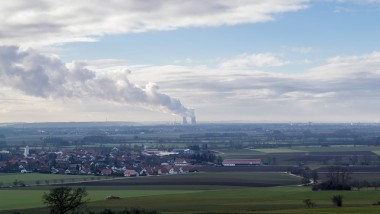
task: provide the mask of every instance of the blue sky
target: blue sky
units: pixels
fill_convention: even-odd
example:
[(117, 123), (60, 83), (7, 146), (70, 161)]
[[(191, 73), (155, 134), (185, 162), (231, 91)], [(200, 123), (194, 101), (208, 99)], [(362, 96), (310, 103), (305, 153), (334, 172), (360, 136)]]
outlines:
[(295, 12), (275, 15), (273, 21), (255, 24), (242, 24), (230, 26), (225, 25), (214, 27), (189, 27), (163, 31), (151, 31), (147, 32), (116, 35), (109, 35), (100, 37), (98, 42), (91, 42), (87, 43), (79, 42), (64, 44), (70, 50), (65, 52), (63, 58), (67, 61), (82, 59), (90, 60), (94, 59), (111, 58), (127, 59), (136, 64), (169, 64), (179, 59), (191, 58), (204, 63), (211, 59), (232, 57), (244, 53), (260, 53), (264, 52), (283, 53), (289, 58), (302, 58), (296, 49), (313, 49), (307, 54), (312, 54), (313, 59), (319, 60), (338, 55), (354, 55), (378, 50), (380, 45), (377, 38), (380, 38), (380, 28), (379, 24), (380, 8), (377, 4), (339, 3), (320, 1), (308, 4), (308, 8)]
[(4, 101), (0, 111), (0, 122), (30, 121), (101, 121), (105, 118), (111, 120), (172, 122), (183, 116), (191, 116), (194, 108), (199, 121), (296, 122), (376, 122), (380, 116), (378, 111), (380, 104), (379, 98), (380, 62), (380, 1), (374, 0), (295, 0), (183, 1), (180, 5), (170, 0), (150, 1), (112, 1), (106, 5), (101, 1), (69, 1), (63, 4), (42, 0), (30, 5), (27, 1), (5, 1), (0, 3), (0, 13), (3, 17), (0, 21), (0, 66), (0, 99)]

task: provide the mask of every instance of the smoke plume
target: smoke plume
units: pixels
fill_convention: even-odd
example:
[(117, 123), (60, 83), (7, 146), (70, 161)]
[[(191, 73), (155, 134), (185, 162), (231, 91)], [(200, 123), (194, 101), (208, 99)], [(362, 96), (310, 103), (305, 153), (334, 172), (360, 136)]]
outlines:
[(47, 56), (40, 54), (33, 50), (22, 50), (16, 46), (0, 46), (0, 86), (13, 88), (31, 96), (53, 99), (91, 97), (114, 102), (126, 104), (138, 105), (148, 109), (169, 113), (181, 116), (190, 116), (191, 110), (183, 106), (180, 100), (171, 97), (160, 92), (158, 85), (149, 82), (145, 87), (141, 87), (129, 81), (128, 77), (129, 71), (102, 75), (86, 68), (85, 63), (74, 63), (68, 66), (58, 58), (53, 56)]

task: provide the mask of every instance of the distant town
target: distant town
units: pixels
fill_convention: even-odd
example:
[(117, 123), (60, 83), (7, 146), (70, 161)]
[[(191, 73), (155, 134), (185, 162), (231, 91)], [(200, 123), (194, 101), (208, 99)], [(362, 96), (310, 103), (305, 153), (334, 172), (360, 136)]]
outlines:
[[(25, 123), (21, 128), (17, 127), (7, 128), (10, 132), (2, 134), (2, 141), (3, 148), (0, 152), (0, 172), (7, 173), (44, 173), (78, 175), (121, 176), (132, 177), (141, 176), (190, 173), (198, 171), (200, 167), (207, 166), (262, 165), (261, 159), (223, 159), (220, 152), (209, 148), (207, 143), (199, 144), (195, 142), (183, 147), (168, 146), (162, 139), (160, 145), (149, 143), (138, 143), (135, 141), (143, 141), (144, 137), (150, 133), (160, 131), (169, 127), (144, 127), (151, 130), (140, 131), (137, 136), (133, 134), (133, 143), (128, 143), (115, 145), (113, 133), (111, 132), (123, 132), (126, 130), (135, 134), (136, 127), (123, 127), (113, 128), (113, 131), (107, 128), (107, 131), (97, 127), (88, 128), (90, 132), (96, 131), (102, 135), (97, 136), (85, 136), (81, 137), (81, 146), (75, 141), (68, 142), (65, 138), (69, 137), (72, 138), (72, 133), (67, 133), (63, 136), (61, 132), (66, 132), (69, 130), (79, 132), (86, 132), (78, 128), (51, 128), (44, 130), (33, 127), (25, 127)], [(32, 146), (28, 146), (28, 141), (22, 141), (21, 145), (17, 143), (11, 144), (5, 141), (5, 134), (10, 139), (15, 135), (20, 135), (20, 132), (25, 132), (34, 136), (29, 139)], [(189, 131), (189, 127), (183, 126), (176, 127)], [(155, 145), (152, 149), (144, 144)], [(36, 136), (39, 137), (39, 142), (34, 142)], [(62, 137), (55, 137), (48, 134), (60, 135)], [(190, 129), (195, 130), (194, 125)], [(81, 135), (84, 133), (75, 133)], [(186, 139), (190, 136), (184, 136)]]
[(66, 149), (54, 151), (44, 151), (27, 146), (21, 151), (10, 151), (4, 150), (0, 151), (0, 172), (17, 172), (24, 173), (37, 172), (42, 173), (65, 174), (99, 175), (106, 176), (129, 176), (127, 177), (150, 175), (173, 174), (188, 173), (195, 169), (191, 167), (195, 164), (200, 165), (207, 165), (222, 164), (221, 159), (212, 152), (201, 150), (197, 147), (192, 149), (187, 148), (183, 149), (174, 149), (170, 151), (164, 151), (156, 149), (145, 148), (144, 146), (131, 149), (124, 147), (119, 148), (115, 147), (92, 148), (84, 149)]

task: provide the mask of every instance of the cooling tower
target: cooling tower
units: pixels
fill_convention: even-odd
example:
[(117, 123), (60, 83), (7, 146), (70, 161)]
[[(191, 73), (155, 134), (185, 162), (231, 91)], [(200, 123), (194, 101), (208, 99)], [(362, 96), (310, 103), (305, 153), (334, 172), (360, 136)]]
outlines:
[(196, 125), (196, 118), (197, 117), (193, 116), (191, 118), (191, 125)]
[(187, 124), (187, 120), (186, 116), (183, 116), (182, 121), (182, 125), (187, 125), (188, 123)]

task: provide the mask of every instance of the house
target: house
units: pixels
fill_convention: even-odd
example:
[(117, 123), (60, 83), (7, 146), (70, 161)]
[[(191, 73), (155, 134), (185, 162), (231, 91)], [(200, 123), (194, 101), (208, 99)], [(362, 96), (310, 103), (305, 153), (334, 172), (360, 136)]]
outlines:
[(174, 166), (174, 171), (178, 173), (179, 174), (184, 174), (189, 173), (190, 169), (190, 167), (188, 166), (176, 166), (175, 168)]
[(145, 167), (145, 170), (144, 168), (146, 175), (158, 175), (159, 169), (155, 167)]
[(124, 171), (124, 176), (127, 177), (134, 177), (138, 176), (138, 174), (135, 170), (131, 169), (128, 169)]
[(224, 161), (223, 159), (222, 165), (224, 166), (228, 166), (245, 165), (261, 165), (261, 159), (225, 159)]
[(165, 174), (177, 174), (177, 173), (173, 167), (169, 166), (160, 166), (158, 170), (158, 175)]
[(18, 159), (12, 159), (7, 162), (12, 165), (16, 165), (19, 161)]
[(177, 166), (184, 166), (191, 165), (192, 160), (188, 159), (180, 158), (176, 158), (174, 162), (174, 165)]
[(146, 169), (141, 167), (137, 167), (133, 169), (137, 172), (137, 174), (140, 176), (146, 176), (147, 174)]
[(113, 171), (112, 173), (112, 169), (106, 168), (101, 170), (101, 175), (104, 176), (108, 176), (112, 175)]
[(89, 166), (85, 166), (87, 167), (82, 167), (81, 171), (80, 169), (80, 174), (91, 174), (91, 170)]
[(5, 161), (0, 161), (0, 168), (5, 168), (7, 165)]
[(173, 149), (173, 152), (180, 154), (194, 154), (194, 151), (190, 149)]
[(167, 166), (160, 166), (162, 167), (158, 167), (156, 168), (157, 174), (157, 175), (168, 174), (169, 174), (169, 170)]

